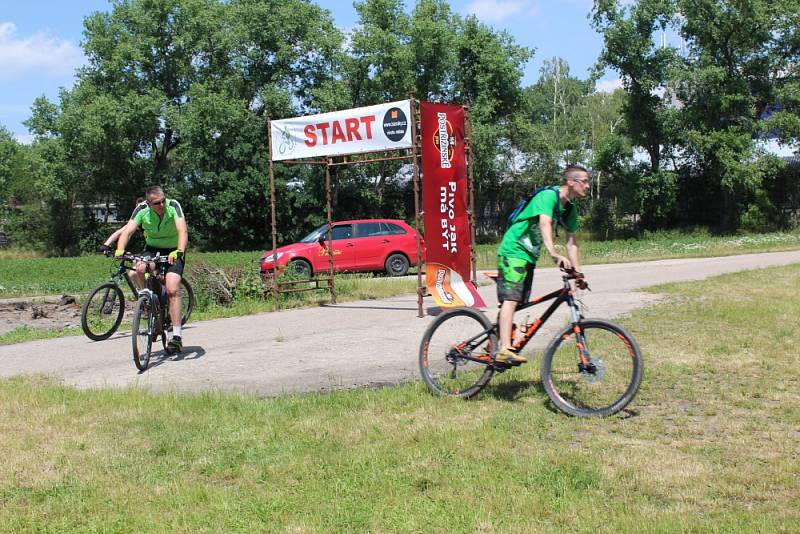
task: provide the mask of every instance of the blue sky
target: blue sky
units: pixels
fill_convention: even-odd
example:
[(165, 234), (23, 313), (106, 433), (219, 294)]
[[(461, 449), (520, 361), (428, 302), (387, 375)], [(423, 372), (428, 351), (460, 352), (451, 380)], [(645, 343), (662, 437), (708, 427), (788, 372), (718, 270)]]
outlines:
[[(73, 72), (86, 61), (80, 46), (84, 17), (94, 11), (111, 9), (109, 0), (0, 0), (0, 123), (25, 143), (31, 139), (22, 122), (29, 117), (31, 104), (36, 97), (44, 94), (52, 100), (57, 100), (59, 88), (73, 86)], [(535, 49), (535, 56), (525, 69), (524, 85), (535, 83), (543, 60), (558, 56), (567, 60), (573, 74), (585, 79), (602, 47), (601, 37), (590, 28), (587, 16), (593, 0), (450, 0), (453, 10), (462, 15), (473, 14), (496, 29), (508, 31), (518, 43)], [(356, 25), (356, 13), (350, 0), (316, 0), (317, 4), (331, 11), (338, 26), (348, 30)], [(601, 88), (613, 86), (615, 77), (612, 73), (599, 84)], [(406, 5), (410, 10), (415, 0), (406, 0)]]

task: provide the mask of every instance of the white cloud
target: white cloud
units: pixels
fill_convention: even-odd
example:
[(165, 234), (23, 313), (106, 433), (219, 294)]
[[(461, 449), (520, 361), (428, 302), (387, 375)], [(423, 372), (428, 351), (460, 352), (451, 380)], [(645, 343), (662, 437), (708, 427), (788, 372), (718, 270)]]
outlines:
[(33, 143), (34, 137), (32, 134), (26, 133), (17, 133), (14, 135), (17, 141), (22, 144), (29, 145)]
[(776, 139), (761, 139), (757, 141), (757, 145), (768, 153), (781, 157), (789, 157), (797, 155), (797, 154), (800, 149), (796, 144), (782, 144)]
[(28, 37), (21, 37), (17, 35), (17, 26), (11, 22), (0, 22), (0, 79), (11, 80), (32, 72), (49, 75), (69, 75), (85, 61), (82, 51), (68, 40), (64, 40), (44, 32), (38, 32)]
[(622, 80), (618, 78), (617, 79), (607, 80), (599, 80), (596, 84), (596, 92), (613, 93), (615, 90), (623, 87)]
[(524, 0), (473, 0), (466, 8), (467, 13), (474, 15), (483, 21), (488, 22), (500, 22), (525, 8), (528, 2)]

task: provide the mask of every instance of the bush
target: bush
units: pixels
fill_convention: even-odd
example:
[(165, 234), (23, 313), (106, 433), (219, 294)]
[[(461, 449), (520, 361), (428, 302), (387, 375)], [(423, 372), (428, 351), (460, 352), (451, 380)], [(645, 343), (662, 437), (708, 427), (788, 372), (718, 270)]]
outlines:
[(760, 233), (775, 231), (788, 226), (788, 222), (785, 217), (770, 201), (765, 191), (761, 189), (755, 193), (753, 202), (745, 209), (740, 218), (740, 226), (742, 230)]
[(231, 306), (236, 301), (247, 299), (263, 299), (265, 292), (265, 285), (260, 275), (255, 269), (239, 266), (215, 266), (202, 261), (189, 263), (187, 276), (195, 292), (195, 299), (199, 309), (204, 309), (211, 305)]
[(585, 218), (584, 223), (595, 239), (602, 240), (612, 239), (616, 232), (616, 223), (613, 211), (608, 201), (604, 200), (596, 200), (592, 205), (589, 213)]
[(582, 220), (581, 227), (585, 227), (592, 234), (592, 238), (596, 240), (603, 241), (618, 239), (629, 239), (637, 235), (633, 217), (622, 217), (616, 212), (615, 207), (609, 200), (594, 200), (589, 212)]

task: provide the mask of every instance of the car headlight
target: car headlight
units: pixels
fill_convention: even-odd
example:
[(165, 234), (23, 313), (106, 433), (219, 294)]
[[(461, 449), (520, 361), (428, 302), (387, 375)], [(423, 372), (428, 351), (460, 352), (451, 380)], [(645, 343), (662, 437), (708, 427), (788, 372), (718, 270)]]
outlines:
[(280, 252), (276, 254), (270, 254), (262, 258), (262, 263), (274, 262), (281, 258), (284, 254), (283, 252)]

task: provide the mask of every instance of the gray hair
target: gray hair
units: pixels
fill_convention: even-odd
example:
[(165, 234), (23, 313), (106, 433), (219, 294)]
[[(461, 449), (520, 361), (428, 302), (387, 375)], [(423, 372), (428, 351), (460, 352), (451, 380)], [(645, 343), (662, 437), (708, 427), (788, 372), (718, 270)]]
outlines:
[(155, 196), (159, 196), (164, 195), (164, 194), (163, 190), (160, 185), (153, 185), (149, 187), (148, 187), (146, 191), (146, 197)]

